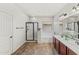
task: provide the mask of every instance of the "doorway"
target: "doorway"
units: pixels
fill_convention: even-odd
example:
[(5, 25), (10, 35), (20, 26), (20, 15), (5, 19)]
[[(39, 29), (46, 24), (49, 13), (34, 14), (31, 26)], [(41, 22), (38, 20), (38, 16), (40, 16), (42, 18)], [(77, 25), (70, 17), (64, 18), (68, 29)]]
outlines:
[(26, 22), (26, 41), (37, 41), (38, 33), (38, 22)]

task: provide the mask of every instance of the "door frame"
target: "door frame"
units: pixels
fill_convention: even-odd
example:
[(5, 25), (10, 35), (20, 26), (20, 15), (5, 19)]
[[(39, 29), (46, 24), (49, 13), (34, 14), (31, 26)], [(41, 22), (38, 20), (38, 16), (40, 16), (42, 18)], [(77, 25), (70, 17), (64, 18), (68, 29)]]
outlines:
[[(25, 29), (26, 27), (26, 41), (34, 41), (35, 40), (34, 33), (35, 35), (34, 30), (34, 24), (37, 23), (37, 31), (38, 29), (38, 22), (26, 22), (25, 27), (26, 25)], [(30, 24), (28, 23), (33, 24), (33, 40), (28, 40), (27, 37), (27, 24)]]

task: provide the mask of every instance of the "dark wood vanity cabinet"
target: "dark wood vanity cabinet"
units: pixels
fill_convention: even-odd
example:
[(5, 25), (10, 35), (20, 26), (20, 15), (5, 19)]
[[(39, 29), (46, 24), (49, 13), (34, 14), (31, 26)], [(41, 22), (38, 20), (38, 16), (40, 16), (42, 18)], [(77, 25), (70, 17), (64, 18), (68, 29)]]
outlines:
[(57, 40), (54, 36), (53, 38), (53, 43), (54, 47), (59, 54), (59, 40)]
[(78, 55), (76, 53), (71, 50), (72, 49), (67, 48), (67, 55)]
[(56, 39), (56, 50), (59, 54), (59, 49), (60, 51), (59, 46), (59, 40)]
[(53, 37), (53, 43), (54, 47), (60, 56), (61, 55), (78, 55), (70, 49), (57, 39), (58, 38)]

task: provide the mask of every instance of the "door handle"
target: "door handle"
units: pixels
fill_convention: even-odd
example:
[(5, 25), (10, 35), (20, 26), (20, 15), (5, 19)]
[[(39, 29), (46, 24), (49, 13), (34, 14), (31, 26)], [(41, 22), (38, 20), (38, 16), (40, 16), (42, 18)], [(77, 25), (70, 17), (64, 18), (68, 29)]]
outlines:
[(13, 38), (13, 36), (10, 36), (10, 38)]

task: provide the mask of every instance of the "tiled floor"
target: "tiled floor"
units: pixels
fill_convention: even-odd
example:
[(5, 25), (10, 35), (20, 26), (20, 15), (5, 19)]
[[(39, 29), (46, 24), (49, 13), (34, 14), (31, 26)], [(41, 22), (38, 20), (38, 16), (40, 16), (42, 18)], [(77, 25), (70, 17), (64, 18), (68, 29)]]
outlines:
[[(40, 43), (31, 42), (27, 42), (25, 45), (24, 43), (25, 47), (23, 48), (24, 50), (25, 51), (21, 52), (21, 50), (17, 53), (14, 54), (23, 55), (57, 55), (57, 53), (54, 48), (52, 44), (50, 43), (42, 43), (38, 44)], [(19, 53), (20, 51), (21, 53)]]

